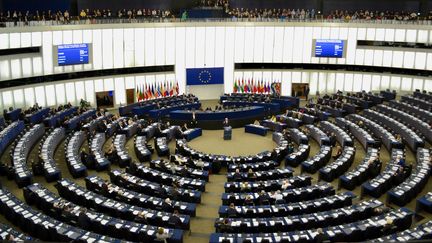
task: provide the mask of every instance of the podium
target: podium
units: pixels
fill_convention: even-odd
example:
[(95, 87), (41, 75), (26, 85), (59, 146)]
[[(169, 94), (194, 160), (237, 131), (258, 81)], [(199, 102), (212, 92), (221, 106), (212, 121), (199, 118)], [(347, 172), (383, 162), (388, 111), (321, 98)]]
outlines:
[(224, 127), (224, 140), (231, 140), (232, 134), (232, 127), (230, 126), (226, 127)]

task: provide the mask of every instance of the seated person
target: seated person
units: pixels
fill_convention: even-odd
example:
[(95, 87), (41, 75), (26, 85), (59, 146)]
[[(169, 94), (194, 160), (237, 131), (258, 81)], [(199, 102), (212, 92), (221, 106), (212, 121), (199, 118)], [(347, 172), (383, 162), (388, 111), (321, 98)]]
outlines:
[(243, 191), (248, 191), (250, 188), (250, 184), (246, 181), (247, 182), (242, 181), (241, 183), (240, 181), (240, 190)]
[(293, 142), (289, 142), (287, 149), (287, 153), (290, 154), (294, 152), (294, 146)]
[(90, 229), (91, 225), (91, 222), (89, 218), (86, 213), (87, 213), (87, 209), (86, 208), (82, 208), (79, 214), (78, 219), (78, 225), (83, 229)]
[(242, 180), (242, 176), (239, 169), (237, 168), (234, 173), (232, 178), (233, 178), (234, 181), (237, 181)]
[(386, 222), (382, 230), (382, 233), (385, 235), (390, 234), (394, 226), (393, 221), (394, 220), (390, 217), (386, 217)]
[(234, 203), (231, 203), (227, 209), (227, 213), (228, 217), (236, 217), (237, 215), (237, 211), (236, 211)]
[(405, 178), (404, 168), (400, 166), (399, 166), (396, 172), (394, 173), (393, 178), (394, 186), (396, 186), (403, 182)]
[(336, 142), (336, 136), (334, 132), (332, 132), (329, 136), (329, 138), (331, 146), (335, 146)]
[(271, 122), (277, 122), (276, 116), (274, 115), (272, 115), (272, 117), (270, 119)]
[(159, 227), (156, 234), (156, 240), (158, 241), (167, 242), (167, 240), (169, 237), (169, 231), (166, 229), (162, 227)]
[(398, 155), (396, 160), (398, 165), (404, 167), (406, 163), (405, 159), (401, 156), (399, 155)]
[(259, 199), (258, 197), (260, 205), (268, 205), (270, 200), (270, 196), (263, 190), (262, 189), (259, 195)]
[(402, 138), (401, 138), (400, 134), (396, 134), (395, 137), (395, 138), (398, 142), (402, 142)]
[(222, 221), (218, 221), (217, 223), (218, 227), (217, 225), (218, 232), (224, 233), (226, 232), (230, 232), (231, 230), (231, 228), (230, 223), (228, 218), (224, 218)]
[(254, 201), (253, 203), (252, 197), (251, 195), (247, 195), (244, 201), (245, 206), (254, 206)]
[(162, 210), (166, 212), (173, 212), (173, 208), (174, 209), (172, 201), (171, 202), (170, 198), (166, 198), (162, 203)]
[(410, 164), (405, 164), (405, 166), (403, 168), (404, 172), (404, 176), (405, 178), (409, 177), (412, 171), (412, 164), (408, 163)]
[(250, 179), (256, 178), (256, 176), (252, 169), (250, 167), (247, 174), (247, 177)]
[(148, 224), (147, 216), (145, 212), (142, 211), (138, 213), (134, 220), (136, 222), (142, 224)]
[(368, 161), (368, 165), (370, 173), (370, 177), (374, 177), (380, 173), (382, 164), (381, 165), (381, 160), (380, 162), (379, 158), (374, 159), (376, 160), (371, 159)]
[(387, 213), (391, 210), (387, 207), (384, 206), (380, 207), (374, 208), (373, 213), (374, 216), (376, 216)]
[(184, 132), (188, 130), (187, 124), (185, 122), (181, 128), (181, 131)]
[(324, 233), (322, 229), (323, 228), (317, 228), (317, 235), (315, 237), (315, 242), (317, 243), (328, 242), (329, 240), (327, 234)]
[(174, 213), (169, 217), (168, 222), (169, 225), (174, 228), (179, 228), (181, 226), (182, 222), (179, 216), (179, 214), (178, 210), (174, 210)]
[(255, 120), (253, 124), (258, 126), (261, 125), (259, 121), (257, 120)]
[(277, 191), (272, 195), (271, 194), (271, 199), (272, 197), (275, 201), (275, 204), (285, 204), (285, 199), (284, 201), (283, 196), (279, 190)]
[(289, 179), (288, 181), (288, 179), (284, 179), (282, 183), (281, 188), (283, 190), (288, 190), (286, 189), (290, 187)]
[(343, 151), (341, 147), (339, 146), (337, 146), (336, 154), (333, 156), (333, 159), (336, 160), (340, 157)]

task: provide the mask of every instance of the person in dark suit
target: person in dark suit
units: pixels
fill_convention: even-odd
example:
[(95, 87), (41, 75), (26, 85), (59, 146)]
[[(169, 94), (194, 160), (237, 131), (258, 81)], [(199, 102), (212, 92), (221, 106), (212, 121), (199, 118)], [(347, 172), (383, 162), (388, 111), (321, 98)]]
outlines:
[(315, 242), (320, 243), (325, 242), (329, 242), (328, 235), (323, 232), (322, 228), (318, 228), (317, 231), (317, 235), (315, 237)]
[(80, 154), (81, 162), (84, 164), (88, 163), (87, 162), (88, 154), (83, 150), (82, 149)]
[(305, 85), (304, 88), (304, 95), (306, 100), (308, 100), (308, 96), (310, 91), (310, 89), (308, 85)]
[(89, 230), (91, 227), (91, 221), (89, 217), (87, 216), (87, 212), (86, 208), (82, 208), (79, 214), (78, 219), (78, 224), (82, 229)]
[(269, 193), (267, 193), (263, 190), (262, 190), (259, 195), (259, 201), (260, 205), (265, 205), (269, 204), (270, 200), (270, 198), (268, 194)]
[(401, 166), (400, 165), (395, 173), (394, 172), (393, 178), (393, 182), (394, 186), (396, 186), (403, 182), (405, 178), (404, 169), (405, 168)]
[(173, 212), (173, 208), (174, 210), (172, 202), (170, 199), (171, 198), (167, 198), (163, 201), (162, 206), (162, 210), (166, 212)]
[(232, 178), (233, 178), (234, 181), (238, 181), (242, 180), (242, 176), (239, 169), (237, 168), (234, 173)]
[(247, 177), (250, 179), (252, 179), (256, 178), (256, 176), (252, 169), (250, 167), (247, 173)]
[(232, 228), (230, 224), (230, 222), (228, 218), (224, 218), (222, 221), (218, 221), (217, 223), (218, 225), (217, 230), (218, 228), (218, 232), (223, 233), (227, 233), (231, 232)]
[(371, 160), (373, 159), (369, 160), (369, 167), (370, 177), (374, 177), (380, 173), (382, 165), (380, 160), (378, 159), (380, 158), (375, 158), (377, 159)]
[(223, 127), (229, 127), (230, 126), (228, 118), (225, 118), (223, 122)]
[(192, 128), (196, 128), (197, 126), (197, 122), (195, 114), (195, 112), (193, 112), (192, 115), (192, 120), (190, 122), (190, 127)]
[(227, 216), (230, 217), (236, 217), (237, 215), (237, 211), (236, 211), (234, 203), (231, 203), (228, 208), (227, 211)]
[(174, 228), (180, 228), (180, 227), (182, 223), (181, 219), (180, 219), (178, 210), (174, 210), (174, 213), (170, 216), (168, 220), (168, 224)]

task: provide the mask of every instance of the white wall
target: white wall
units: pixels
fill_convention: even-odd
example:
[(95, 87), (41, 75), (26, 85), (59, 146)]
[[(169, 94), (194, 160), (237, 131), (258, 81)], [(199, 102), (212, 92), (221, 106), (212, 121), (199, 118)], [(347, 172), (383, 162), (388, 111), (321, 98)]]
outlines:
[(175, 73), (159, 73), (155, 74), (149, 73), (145, 74), (125, 75), (102, 77), (98, 77), (94, 79), (83, 79), (69, 80), (66, 82), (52, 82), (45, 84), (39, 84), (15, 87), (10, 89), (4, 89), (0, 90), (0, 108), (17, 107), (27, 107), (32, 106), (36, 101), (39, 105), (46, 106), (56, 106), (69, 102), (74, 105), (78, 105), (80, 100), (84, 99), (91, 103), (94, 107), (96, 104), (95, 92), (114, 90), (114, 101), (116, 106), (126, 103), (126, 89), (136, 89), (136, 87), (144, 88), (144, 84), (153, 85), (167, 81), (175, 83)]
[(410, 92), (419, 89), (432, 90), (432, 78), (410, 76), (392, 75), (380, 73), (368, 73), (356, 72), (334, 71), (310, 70), (297, 70), (293, 71), (275, 70), (264, 71), (260, 70), (248, 70), (246, 71), (236, 71), (234, 74), (236, 80), (242, 79), (246, 80), (252, 77), (256, 80), (260, 81), (262, 80), (274, 82), (281, 81), (282, 85), (281, 89), (282, 95), (291, 95), (291, 87), (292, 83), (309, 83), (310, 90), (310, 94), (315, 94), (318, 90), (321, 94), (326, 93), (332, 93), (338, 90), (350, 92), (353, 91), (376, 91), (388, 89), (397, 90), (401, 92)]

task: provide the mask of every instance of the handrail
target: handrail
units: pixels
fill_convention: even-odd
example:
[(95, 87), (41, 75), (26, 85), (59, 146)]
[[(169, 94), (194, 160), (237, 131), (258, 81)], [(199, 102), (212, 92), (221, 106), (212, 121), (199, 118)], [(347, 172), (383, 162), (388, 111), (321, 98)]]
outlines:
[(297, 23), (345, 23), (368, 24), (395, 24), (404, 25), (408, 24), (415, 25), (432, 25), (432, 20), (424, 20), (420, 19), (416, 20), (398, 20), (390, 19), (376, 20), (356, 19), (352, 20), (340, 19), (316, 18), (312, 19), (272, 18), (238, 18), (234, 17), (230, 18), (190, 18), (186, 19), (178, 18), (148, 18), (144, 17), (140, 18), (118, 18), (116, 17), (106, 18), (100, 17), (102, 18), (89, 18), (82, 20), (76, 18), (68, 21), (55, 20), (31, 21), (26, 22), (22, 21), (10, 21), (0, 22), (0, 27), (8, 28), (21, 27), (44, 26), (76, 25), (110, 24), (148, 23), (191, 23), (196, 22), (200, 23), (205, 22), (247, 22), (258, 23), (262, 22)]

